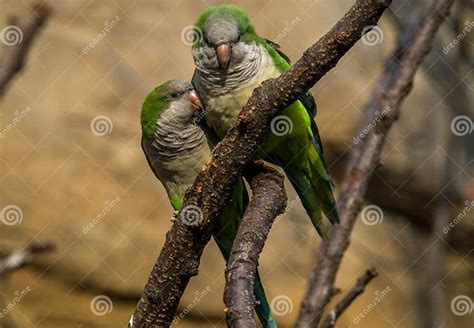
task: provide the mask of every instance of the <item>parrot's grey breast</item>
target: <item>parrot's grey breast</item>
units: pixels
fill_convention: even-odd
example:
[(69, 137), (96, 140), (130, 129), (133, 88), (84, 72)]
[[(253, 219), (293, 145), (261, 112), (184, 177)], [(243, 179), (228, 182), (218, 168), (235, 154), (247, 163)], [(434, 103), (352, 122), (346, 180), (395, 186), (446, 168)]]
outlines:
[(143, 138), (142, 143), (142, 147), (153, 170), (159, 179), (164, 185), (168, 193), (178, 197), (183, 197), (186, 190), (193, 182), (205, 163), (211, 158), (211, 152), (204, 133), (201, 128), (193, 124), (189, 124), (184, 127), (181, 125), (175, 125), (167, 121), (158, 119), (157, 124), (158, 126), (153, 138)]
[(157, 157), (165, 161), (171, 161), (178, 158), (183, 159), (188, 157), (192, 157), (195, 153), (200, 151), (207, 143), (204, 132), (201, 128), (193, 124), (189, 124), (186, 128), (179, 124), (174, 124), (165, 120), (158, 120), (156, 132), (153, 137), (153, 146), (155, 149)]

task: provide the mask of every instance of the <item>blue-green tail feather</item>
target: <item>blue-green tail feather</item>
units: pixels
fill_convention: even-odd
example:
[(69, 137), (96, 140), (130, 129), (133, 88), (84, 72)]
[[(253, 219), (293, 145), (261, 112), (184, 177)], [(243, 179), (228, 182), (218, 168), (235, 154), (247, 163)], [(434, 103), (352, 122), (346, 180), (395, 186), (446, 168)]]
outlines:
[(301, 202), (307, 213), (310, 218), (313, 225), (323, 240), (328, 240), (328, 229), (327, 225), (323, 222), (322, 210), (319, 206), (319, 202), (314, 192), (310, 178), (308, 178), (306, 174), (293, 166), (285, 167), (285, 172), (296, 191), (299, 197)]
[(256, 312), (258, 317), (264, 328), (277, 328), (276, 322), (273, 316), (265, 294), (264, 288), (263, 288), (258, 270), (257, 270), (255, 279), (254, 292), (256, 298), (258, 302), (256, 308)]
[(325, 241), (328, 236), (328, 229), (323, 220), (322, 212), (332, 224), (339, 224), (339, 216), (336, 207), (336, 203), (333, 194), (334, 186), (331, 178), (327, 172), (326, 166), (317, 146), (310, 145), (307, 151), (303, 152), (301, 158), (293, 161), (287, 165), (284, 169), (299, 197), (305, 209), (318, 233)]

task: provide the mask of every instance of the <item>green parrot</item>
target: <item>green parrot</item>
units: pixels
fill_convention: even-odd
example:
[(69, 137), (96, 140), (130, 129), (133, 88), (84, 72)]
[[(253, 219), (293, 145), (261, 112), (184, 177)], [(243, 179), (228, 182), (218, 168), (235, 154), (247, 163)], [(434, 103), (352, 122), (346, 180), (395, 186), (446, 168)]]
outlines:
[[(185, 192), (193, 183), (197, 175), (211, 158), (212, 141), (201, 127), (196, 124), (196, 111), (202, 107), (200, 99), (194, 90), (190, 82), (173, 80), (155, 88), (146, 98), (143, 104), (141, 115), (142, 139), (141, 145), (148, 163), (155, 175), (164, 185), (172, 206), (176, 212), (181, 209)], [(213, 229), (213, 236), (226, 262), (229, 258), (233, 242), (237, 232), (240, 220), (248, 203), (248, 195), (243, 180), (239, 180), (233, 191), (232, 199), (229, 205), (225, 207), (222, 213), (215, 223)], [(257, 270), (254, 290), (255, 296), (258, 302), (255, 309), (260, 320), (265, 328), (273, 328), (277, 327), (269, 306), (259, 275)], [(182, 222), (192, 224), (185, 216)]]
[[(194, 25), (195, 35), (192, 52), (196, 67), (192, 81), (194, 87), (204, 102), (206, 123), (216, 133), (219, 138), (223, 138), (228, 130), (233, 126), (239, 113), (257, 86), (266, 79), (277, 77), (290, 68), (289, 58), (281, 52), (278, 45), (258, 35), (247, 14), (235, 5), (221, 5), (209, 8), (202, 13)], [(323, 149), (318, 130), (313, 118), (316, 113), (316, 103), (309, 92), (286, 108), (272, 123), (272, 130), (259, 152), (258, 157), (282, 167), (299, 196), (304, 207), (313, 224), (321, 237), (327, 240), (327, 228), (323, 221), (322, 212), (334, 224), (339, 224), (339, 219), (333, 194), (334, 185), (323, 157)]]

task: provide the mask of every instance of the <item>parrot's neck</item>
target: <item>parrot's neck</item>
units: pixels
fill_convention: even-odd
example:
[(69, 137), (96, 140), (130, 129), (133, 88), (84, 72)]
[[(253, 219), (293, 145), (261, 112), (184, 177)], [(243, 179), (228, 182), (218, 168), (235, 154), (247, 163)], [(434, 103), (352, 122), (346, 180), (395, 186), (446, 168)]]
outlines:
[(196, 60), (196, 65), (199, 76), (199, 86), (206, 96), (217, 97), (226, 94), (231, 91), (236, 89), (241, 88), (253, 83), (261, 73), (262, 66), (262, 51), (266, 51), (261, 46), (254, 43), (248, 44), (241, 43), (236, 50), (235, 59), (233, 54), (229, 68), (225, 70), (221, 69), (216, 63), (211, 63), (204, 61)]
[(163, 118), (159, 118), (157, 121), (157, 127), (153, 137), (153, 145), (159, 158), (162, 160), (167, 161), (174, 160), (178, 158), (185, 158), (190, 157), (207, 145), (205, 135), (202, 129), (194, 124), (188, 124), (185, 126), (174, 121)]

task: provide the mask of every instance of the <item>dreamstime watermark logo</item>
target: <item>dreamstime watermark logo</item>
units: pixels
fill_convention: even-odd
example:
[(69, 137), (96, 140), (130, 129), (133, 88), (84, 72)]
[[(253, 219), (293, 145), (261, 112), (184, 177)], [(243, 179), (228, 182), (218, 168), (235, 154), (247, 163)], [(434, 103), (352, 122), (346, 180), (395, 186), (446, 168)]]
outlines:
[(360, 142), (373, 130), (374, 130), (377, 125), (378, 124), (387, 116), (391, 109), (392, 108), (385, 108), (381, 113), (377, 112), (374, 119), (356, 136), (353, 139), (353, 143), (356, 145)]
[(451, 302), (451, 310), (455, 315), (459, 316), (463, 316), (469, 314), (473, 311), (474, 306), (473, 301), (469, 296), (465, 295), (459, 295), (455, 297), (454, 297)]
[(201, 291), (197, 290), (194, 292), (194, 296), (192, 302), (187, 305), (180, 313), (175, 316), (172, 325), (176, 325), (183, 320), (202, 299), (211, 291), (211, 289), (208, 285), (204, 290)]
[(287, 205), (284, 213), (276, 218), (274, 222), (274, 224), (280, 220), (280, 218), (286, 217), (298, 204), (301, 204), (301, 200), (297, 195), (296, 198), (290, 201)]
[(194, 124), (198, 124), (199, 123), (203, 120), (204, 120), (206, 116), (209, 111), (207, 108), (206, 109), (195, 112), (194, 116), (192, 120)]
[(0, 38), (1, 42), (7, 46), (12, 46), (17, 45), (21, 43), (23, 39), (23, 33), (20, 27), (13, 25), (9, 25), (2, 29), (0, 33)]
[(291, 120), (288, 116), (284, 115), (277, 115), (271, 122), (271, 127), (270, 125), (271, 131), (272, 133), (277, 136), (281, 136), (289, 134), (293, 131), (293, 124)]
[(386, 288), (381, 291), (378, 290), (374, 292), (375, 295), (371, 303), (368, 304), (358, 315), (353, 318), (353, 323), (356, 325), (360, 323), (378, 304), (378, 303), (382, 302), (385, 297), (392, 291), (390, 286), (387, 286)]
[(383, 32), (381, 28), (375, 25), (371, 25), (363, 28), (362, 33), (362, 41), (365, 45), (370, 46), (374, 46), (383, 42), (384, 38), (384, 36)]
[(97, 295), (91, 300), (90, 305), (90, 309), (93, 314), (97, 316), (103, 316), (108, 314), (112, 312), (113, 308), (113, 303), (110, 297), (109, 297), (105, 295)]
[(272, 299), (270, 306), (271, 310), (274, 314), (278, 316), (282, 316), (291, 313), (293, 310), (293, 303), (292, 301), (288, 296), (284, 295), (278, 295)]
[(189, 226), (196, 226), (200, 224), (203, 220), (203, 213), (200, 207), (199, 207), (195, 205), (187, 205), (181, 210), (180, 217), (181, 221), (185, 224)]
[(200, 43), (203, 39), (203, 34), (202, 30), (195, 26), (191, 25), (184, 27), (181, 32), (181, 40), (185, 45), (190, 46), (191, 46), (196, 43)]
[(289, 21), (290, 20), (286, 20), (284, 23), (284, 27), (281, 33), (279, 33), (275, 39), (274, 38), (273, 42), (278, 44), (282, 39), (286, 37), (288, 33), (290, 33), (293, 28), (300, 22), (301, 22), (301, 18), (298, 16), (296, 16), (293, 20)]
[(104, 207), (101, 212), (97, 214), (95, 218), (87, 225), (83, 227), (82, 231), (85, 235), (86, 234), (93, 229), (96, 225), (100, 223), (103, 218), (118, 204), (121, 200), (120, 196), (116, 196), (115, 198), (110, 201), (106, 201)]
[(471, 134), (474, 129), (474, 123), (471, 119), (471, 118), (465, 115), (459, 115), (454, 118), (451, 122), (451, 129), (454, 135), (459, 136), (465, 136)]
[(6, 137), (20, 122), (31, 110), (30, 106), (25, 108), (27, 109), (21, 111), (17, 111), (14, 113), (14, 117), (12, 121), (2, 130), (0, 130), (0, 139), (2, 139)]
[(443, 53), (446, 55), (453, 49), (470, 33), (473, 28), (474, 30), (474, 21), (467, 21), (466, 20), (464, 29), (445, 47), (443, 49)]
[(366, 205), (362, 210), (361, 215), (363, 223), (369, 226), (375, 225), (382, 222), (383, 220), (383, 212), (382, 210), (379, 206), (375, 205)]
[(11, 301), (7, 304), (5, 306), (0, 312), (0, 318), (3, 318), (9, 314), (17, 304), (19, 304), (24, 297), (32, 290), (30, 286), (26, 287), (20, 291), (15, 291), (14, 294), (15, 295)]
[(23, 218), (23, 213), (20, 207), (19, 207), (15, 205), (8, 205), (4, 207), (3, 207), (1, 211), (0, 212), (0, 222), (1, 222), (6, 225), (10, 226), (14, 225), (19, 224), (22, 222)]
[(86, 46), (82, 49), (82, 54), (86, 55), (105, 37), (121, 20), (121, 16), (117, 16), (111, 21), (104, 21), (104, 27), (100, 33)]
[(468, 201), (470, 200), (466, 200), (465, 202), (465, 206), (461, 212), (447, 225), (443, 227), (443, 232), (444, 234), (448, 234), (458, 223), (468, 215), (468, 213), (474, 210), (474, 200)]
[(113, 129), (113, 125), (112, 120), (108, 117), (104, 115), (100, 115), (95, 117), (91, 120), (90, 127), (91, 132), (95, 135), (101, 137), (111, 133)]

